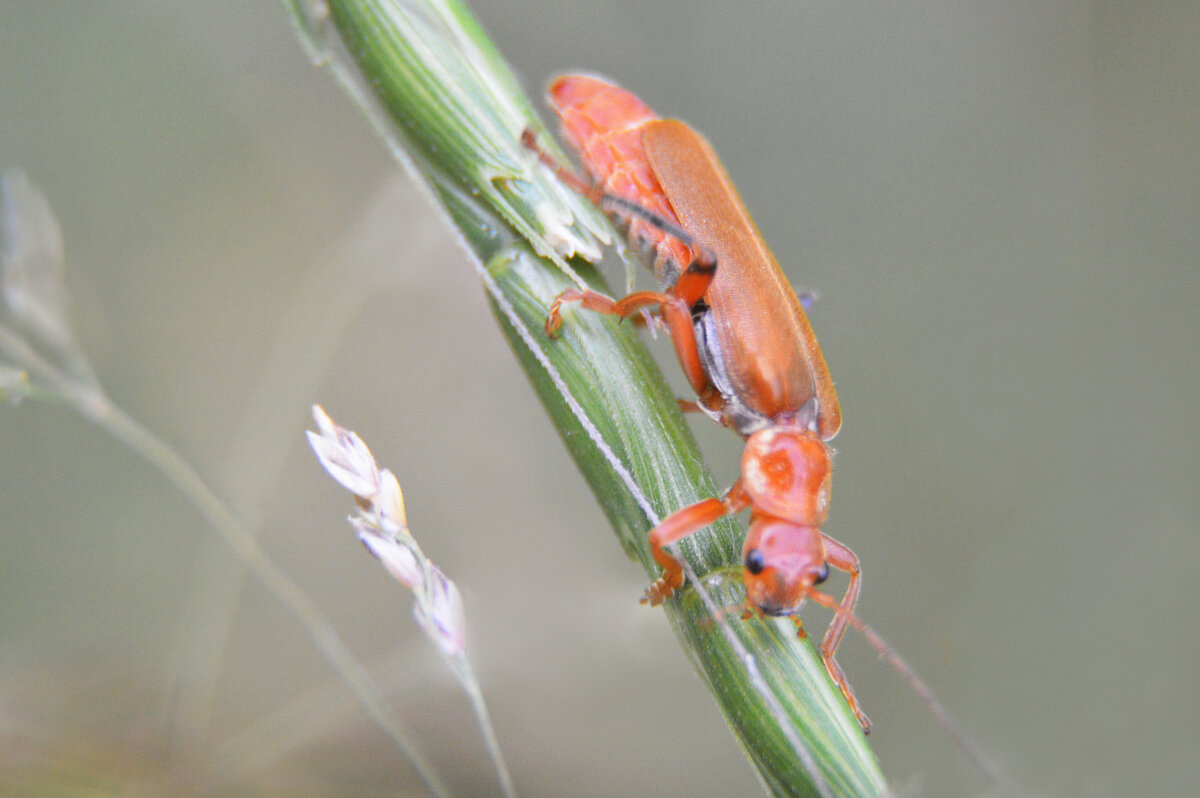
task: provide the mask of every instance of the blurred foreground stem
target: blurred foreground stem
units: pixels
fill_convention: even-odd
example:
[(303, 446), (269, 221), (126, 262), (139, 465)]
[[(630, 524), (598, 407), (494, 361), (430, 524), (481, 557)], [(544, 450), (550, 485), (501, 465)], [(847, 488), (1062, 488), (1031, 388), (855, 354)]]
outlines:
[(90, 369), (82, 376), (73, 374), (43, 356), (7, 324), (0, 324), (0, 360), (21, 364), (38, 387), (38, 395), (46, 400), (65, 403), (160, 471), (211, 525), (234, 554), (271, 594), (294, 615), (312, 641), (370, 717), (407, 756), (435, 796), (449, 795), (439, 777), (412, 741), (409, 733), (388, 709), (383, 696), (365, 668), (343, 644), (333, 623), (324, 615), (310, 597), (265, 552), (255, 537), (203, 480), (197, 471), (176, 451), (114, 404), (90, 376)]
[[(284, 0), (312, 57), (330, 69), (402, 161), (436, 199), (470, 251), (502, 329), (628, 553), (641, 562), (649, 579), (657, 575), (648, 550), (647, 533), (666, 513), (719, 493), (706, 471), (670, 390), (632, 329), (600, 314), (567, 313), (560, 339), (548, 341), (541, 329), (550, 303), (566, 287), (583, 284), (608, 292), (591, 263), (616, 236), (598, 211), (562, 185), (519, 144), (520, 132), (529, 127), (552, 152), (556, 147), (500, 56), (464, 6), (452, 0)], [(742, 622), (735, 609), (744, 601), (740, 563), (742, 527), (728, 518), (679, 545), (690, 571), (688, 585), (665, 607), (673, 627), (768, 790), (779, 796), (876, 796), (886, 788), (875, 758), (811, 644), (796, 639), (791, 621), (758, 617)]]

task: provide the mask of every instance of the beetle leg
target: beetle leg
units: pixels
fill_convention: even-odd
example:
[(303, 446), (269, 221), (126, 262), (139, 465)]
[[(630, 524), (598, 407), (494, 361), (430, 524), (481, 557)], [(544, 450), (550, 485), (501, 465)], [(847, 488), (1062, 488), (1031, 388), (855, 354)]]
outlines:
[(703, 405), (719, 413), (723, 400), (705, 372), (698, 348), (689, 305), (678, 295), (648, 291), (635, 292), (619, 300), (591, 290), (582, 291), (572, 288), (562, 292), (551, 305), (545, 324), (547, 336), (554, 337), (561, 326), (561, 306), (568, 302), (579, 302), (581, 308), (626, 318), (642, 309), (658, 310), (669, 331), (676, 354), (690, 384)]
[(663, 570), (661, 577), (647, 588), (641, 602), (656, 607), (683, 585), (684, 577), (681, 563), (667, 551), (666, 547), (709, 525), (730, 511), (720, 499), (710, 498), (677, 511), (666, 518), (648, 534), (653, 557)]
[(802, 640), (808, 638), (808, 635), (802, 620), (798, 614), (794, 613), (790, 616), (797, 629), (797, 637)]
[(850, 684), (834, 657), (837, 648), (845, 632), (861, 590), (861, 571), (858, 558), (849, 548), (827, 535), (822, 534), (826, 550), (826, 560), (832, 566), (848, 573), (849, 583), (842, 600), (836, 608), (834, 618), (827, 630), (820, 647), (823, 660), (829, 675), (839, 687), (865, 734), (870, 732), (871, 722), (861, 708)]
[[(705, 248), (698, 257), (694, 259), (680, 275), (670, 289), (671, 294), (680, 298), (688, 308), (695, 307), (699, 303), (715, 276), (717, 265), (715, 256)], [(696, 246), (695, 240), (683, 242)]]
[(686, 282), (687, 293), (682, 294), (690, 308), (702, 296), (713, 276), (716, 266), (716, 256), (710, 247), (685, 230), (676, 222), (642, 206), (637, 202), (607, 191), (600, 184), (588, 181), (561, 164), (538, 144), (536, 135), (532, 129), (526, 128), (521, 135), (522, 146), (534, 153), (540, 162), (553, 171), (560, 180), (595, 204), (600, 205), (624, 215), (640, 219), (676, 239), (686, 246), (692, 247), (694, 258), (678, 281), (677, 285), (690, 275), (698, 279)]
[[(582, 308), (601, 313), (618, 316), (623, 320), (642, 309), (657, 310), (662, 313), (673, 338), (678, 334), (690, 335), (694, 346), (695, 336), (691, 329), (690, 317), (685, 308), (674, 307), (679, 304), (677, 299), (669, 295), (656, 292), (643, 291), (630, 294), (620, 300), (615, 300), (604, 294), (590, 290), (573, 289), (565, 289), (552, 303), (545, 323), (545, 328), (548, 336), (555, 337), (561, 325), (561, 306), (568, 302), (578, 302)], [(686, 320), (687, 331), (675, 329), (681, 326), (679, 318), (681, 312)]]
[(647, 589), (640, 603), (657, 606), (683, 585), (684, 577), (681, 563), (667, 551), (666, 547), (709, 525), (725, 515), (740, 512), (750, 502), (738, 479), (722, 499), (710, 498), (681, 509), (664, 519), (649, 534), (652, 556), (664, 571), (659, 579)]
[(698, 240), (677, 223), (624, 197), (607, 192), (600, 184), (590, 182), (560, 164), (537, 143), (536, 134), (527, 127), (521, 134), (521, 144), (536, 155), (541, 163), (553, 171), (560, 180), (595, 204), (600, 205), (630, 217), (640, 219), (671, 236), (692, 249), (694, 257), (671, 289), (671, 293), (681, 297), (689, 308), (695, 305), (705, 293), (715, 274), (716, 264), (716, 254), (703, 242)]
[(556, 159), (542, 148), (537, 141), (536, 135), (532, 129), (526, 128), (521, 135), (521, 142), (524, 147), (534, 153), (540, 162), (554, 172), (559, 179), (597, 205), (605, 195), (602, 188), (580, 177), (568, 168), (558, 163)]
[(562, 324), (561, 307), (566, 302), (579, 302), (584, 307), (604, 313), (612, 313), (616, 301), (607, 296), (591, 290), (583, 291), (573, 288), (565, 290), (557, 296), (551, 305), (544, 326), (547, 337), (555, 338)]

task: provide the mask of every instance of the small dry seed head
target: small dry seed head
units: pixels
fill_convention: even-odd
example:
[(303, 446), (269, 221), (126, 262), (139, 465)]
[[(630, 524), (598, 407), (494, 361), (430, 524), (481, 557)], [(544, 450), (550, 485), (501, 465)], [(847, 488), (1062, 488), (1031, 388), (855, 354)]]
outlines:
[(458, 659), (465, 654), (465, 620), (461, 595), (457, 587), (423, 553), (408, 529), (402, 490), (396, 477), (390, 470), (378, 468), (369, 449), (357, 434), (334, 423), (319, 406), (314, 406), (313, 413), (318, 432), (306, 431), (309, 442), (322, 465), (335, 480), (354, 495), (359, 511), (348, 519), (363, 544), (381, 563), (391, 576), (415, 593), (414, 616), (424, 632), (434, 641), (445, 656)]
[(320, 434), (306, 431), (309, 442), (323, 467), (337, 482), (356, 496), (372, 502), (379, 492), (381, 485), (380, 473), (367, 446), (355, 433), (335, 424), (319, 406), (313, 406), (313, 415)]

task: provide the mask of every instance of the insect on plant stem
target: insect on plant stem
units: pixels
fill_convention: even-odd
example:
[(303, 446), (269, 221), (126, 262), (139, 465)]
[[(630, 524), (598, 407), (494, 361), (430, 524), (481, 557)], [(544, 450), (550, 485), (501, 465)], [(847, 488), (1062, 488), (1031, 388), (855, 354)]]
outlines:
[[(569, 185), (627, 221), (631, 239), (654, 251), (656, 274), (665, 291), (638, 291), (618, 300), (591, 290), (566, 289), (553, 304), (546, 320), (546, 331), (552, 338), (562, 323), (561, 307), (571, 302), (591, 311), (626, 317), (641, 310), (660, 313), (697, 401), (680, 407), (700, 409), (746, 440), (739, 477), (723, 497), (706, 499), (670, 514), (649, 532), (652, 555), (663, 570), (660, 578), (648, 588), (642, 602), (656, 606), (671, 597), (684, 583), (683, 564), (666, 548), (726, 515), (750, 509), (751, 521), (742, 552), (747, 603), (755, 611), (774, 616), (791, 615), (804, 636), (797, 613), (808, 598), (835, 613), (819, 648), (826, 668), (866, 733), (872, 728), (834, 654), (848, 627), (854, 627), (903, 678), (977, 770), (992, 782), (998, 774), (913, 670), (881, 636), (853, 613), (861, 590), (861, 567), (852, 549), (820, 531), (828, 513), (832, 467), (830, 441), (841, 428), (840, 408), (826, 362), (798, 298), (758, 231), (711, 147), (703, 137), (683, 122), (660, 118), (633, 94), (595, 76), (565, 75), (552, 82), (548, 94), (569, 142), (595, 182), (583, 181), (539, 148), (530, 130), (521, 141)], [(831, 566), (850, 575), (841, 601), (816, 588), (827, 579)]]

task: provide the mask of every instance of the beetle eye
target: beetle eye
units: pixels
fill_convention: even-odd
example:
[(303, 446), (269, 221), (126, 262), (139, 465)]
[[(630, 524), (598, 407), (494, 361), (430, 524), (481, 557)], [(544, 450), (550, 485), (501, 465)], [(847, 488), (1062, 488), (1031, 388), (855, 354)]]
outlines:
[(753, 549), (745, 556), (745, 568), (751, 574), (756, 575), (762, 572), (765, 566), (763, 555), (758, 549)]
[(820, 570), (817, 574), (813, 584), (821, 584), (829, 577), (829, 568), (828, 563), (822, 563)]

